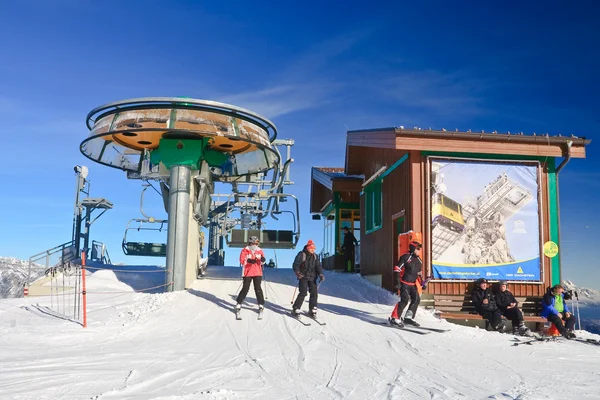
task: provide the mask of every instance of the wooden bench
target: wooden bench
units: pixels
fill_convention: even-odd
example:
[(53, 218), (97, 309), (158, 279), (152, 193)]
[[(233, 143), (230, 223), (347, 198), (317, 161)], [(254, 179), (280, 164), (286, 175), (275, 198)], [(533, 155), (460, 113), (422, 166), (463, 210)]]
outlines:
[[(440, 318), (447, 319), (474, 320), (483, 320), (484, 318), (476, 312), (469, 293), (464, 295), (434, 295), (434, 308), (440, 312)], [(547, 319), (539, 316), (542, 310), (541, 301), (542, 298), (537, 296), (523, 297), (514, 296), (519, 303), (518, 306), (523, 313), (525, 322), (533, 322), (537, 324), (536, 328), (540, 328), (539, 324), (547, 323)]]

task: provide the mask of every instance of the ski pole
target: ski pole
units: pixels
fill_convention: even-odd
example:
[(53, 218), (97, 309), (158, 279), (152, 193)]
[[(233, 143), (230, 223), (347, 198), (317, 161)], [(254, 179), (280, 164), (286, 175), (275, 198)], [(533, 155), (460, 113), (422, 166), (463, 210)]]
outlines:
[(238, 287), (238, 288), (235, 293), (235, 294), (239, 293), (241, 286), (242, 288), (243, 281), (242, 279), (242, 281)]
[(294, 288), (293, 297), (292, 295), (291, 303), (289, 304), (293, 304), (294, 302), (295, 295), (297, 288), (298, 287)]
[(579, 329), (580, 331), (581, 329), (581, 323), (579, 311), (578, 297), (578, 293), (576, 291), (574, 292), (576, 299), (577, 318)]
[(267, 288), (268, 284), (264, 271), (263, 264), (261, 264), (261, 270), (263, 275), (263, 279), (265, 283), (265, 299), (268, 300)]

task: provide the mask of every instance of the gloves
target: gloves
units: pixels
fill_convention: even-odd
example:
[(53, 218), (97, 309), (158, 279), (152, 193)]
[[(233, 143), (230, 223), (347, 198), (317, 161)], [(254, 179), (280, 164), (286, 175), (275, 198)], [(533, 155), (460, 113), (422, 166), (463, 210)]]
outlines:
[(246, 262), (249, 264), (255, 264), (257, 261), (258, 260), (252, 259), (248, 259)]
[(304, 277), (300, 272), (296, 271), (295, 272), (295, 273), (298, 279), (302, 279)]
[(325, 276), (322, 274), (319, 275), (320, 281), (321, 282), (323, 282), (325, 280)]
[(266, 260), (264, 256), (261, 256), (261, 261), (263, 264)]

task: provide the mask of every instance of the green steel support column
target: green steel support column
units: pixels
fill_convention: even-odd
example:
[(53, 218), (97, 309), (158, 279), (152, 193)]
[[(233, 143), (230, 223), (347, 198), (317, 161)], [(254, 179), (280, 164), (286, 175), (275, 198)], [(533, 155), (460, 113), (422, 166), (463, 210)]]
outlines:
[[(548, 161), (548, 178), (549, 212), (549, 224), (550, 240), (558, 244), (560, 243), (559, 233), (558, 200), (558, 190), (555, 169), (555, 159), (551, 157)], [(551, 285), (559, 284), (561, 279), (561, 264), (559, 255), (551, 258)], [(559, 247), (559, 254), (564, 250)], [(542, 253), (541, 257), (545, 257)]]

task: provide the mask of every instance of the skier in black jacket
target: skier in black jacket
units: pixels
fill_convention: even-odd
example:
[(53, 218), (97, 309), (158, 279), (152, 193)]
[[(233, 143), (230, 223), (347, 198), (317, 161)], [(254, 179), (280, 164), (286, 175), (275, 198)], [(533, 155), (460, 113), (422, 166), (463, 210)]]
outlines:
[(344, 254), (344, 266), (348, 272), (354, 272), (355, 252), (355, 245), (358, 245), (358, 241), (348, 227), (343, 227), (344, 235), (343, 239), (342, 250)]
[(506, 318), (512, 320), (513, 334), (516, 335), (522, 335), (526, 336), (530, 334), (530, 330), (524, 324), (522, 311), (518, 308), (518, 303), (514, 296), (507, 288), (507, 281), (499, 281), (499, 291), (496, 293), (495, 298), (497, 306)]
[(297, 254), (293, 264), (293, 269), (299, 281), (299, 292), (292, 309), (292, 313), (295, 317), (300, 313), (300, 309), (304, 301), (307, 291), (310, 291), (309, 306), (309, 316), (316, 317), (318, 296), (317, 289), (317, 277), (319, 277), (322, 283), (325, 279), (322, 267), (318, 257), (315, 253), (316, 246), (312, 240), (309, 240), (302, 251)]
[(505, 328), (505, 324), (502, 320), (502, 315), (496, 304), (495, 298), (490, 288), (488, 288), (488, 281), (484, 278), (479, 278), (475, 283), (475, 287), (472, 292), (472, 301), (476, 311), (482, 316), (489, 321), (492, 328), (500, 332), (504, 332)]
[[(414, 241), (409, 244), (409, 252), (401, 256), (398, 262), (398, 265), (394, 266), (395, 284), (395, 289), (399, 289), (401, 298), (395, 307), (390, 318), (388, 319), (390, 324), (395, 325), (402, 326), (406, 323), (417, 326), (420, 325), (414, 319), (420, 300), (419, 294), (416, 285), (421, 283), (417, 282), (418, 277), (422, 275), (422, 261), (420, 257), (422, 246), (419, 242)], [(402, 322), (401, 318), (402, 314), (410, 300), (410, 305)]]

